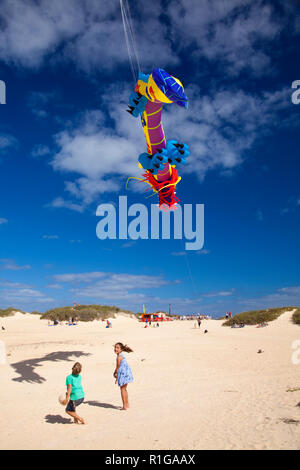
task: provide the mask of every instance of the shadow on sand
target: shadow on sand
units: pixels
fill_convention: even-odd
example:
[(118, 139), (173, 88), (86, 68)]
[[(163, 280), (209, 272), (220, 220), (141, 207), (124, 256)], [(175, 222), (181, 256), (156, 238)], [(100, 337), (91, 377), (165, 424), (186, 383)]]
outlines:
[(84, 404), (88, 404), (90, 406), (100, 407), (103, 408), (116, 409), (120, 410), (121, 408), (121, 406), (117, 406), (106, 403), (102, 403), (97, 401), (84, 401)]
[(73, 422), (71, 419), (65, 418), (59, 415), (53, 415), (49, 414), (45, 416), (45, 418), (46, 422), (52, 424), (73, 424)]
[(35, 372), (36, 367), (41, 367), (43, 362), (52, 362), (65, 361), (72, 362), (74, 357), (78, 358), (82, 356), (89, 356), (89, 353), (85, 353), (81, 351), (58, 351), (46, 355), (46, 356), (39, 358), (29, 359), (12, 364), (11, 365), (15, 371), (21, 377), (14, 378), (11, 380), (19, 382), (25, 382), (41, 384), (47, 380)]

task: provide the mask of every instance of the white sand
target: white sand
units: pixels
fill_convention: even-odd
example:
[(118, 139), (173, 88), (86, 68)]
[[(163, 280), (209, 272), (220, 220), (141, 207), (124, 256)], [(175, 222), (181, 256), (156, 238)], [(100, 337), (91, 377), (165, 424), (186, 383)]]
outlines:
[[(37, 316), (17, 314), (13, 317), (0, 319), (0, 339), (6, 343), (7, 365), (0, 365), (0, 402), (1, 406), (0, 449), (274, 449), (300, 449), (300, 424), (287, 424), (281, 420), (288, 418), (300, 421), (300, 391), (287, 392), (288, 388), (300, 388), (300, 366), (292, 363), (292, 342), (300, 339), (300, 327), (292, 324), (290, 311), (263, 329), (247, 326), (242, 329), (232, 329), (221, 326), (222, 322), (213, 320), (203, 321), (200, 329), (193, 329), (194, 321), (164, 323), (158, 328), (147, 328), (133, 319), (123, 316), (112, 320), (113, 329), (105, 329), (105, 322), (82, 323), (77, 327), (62, 326), (50, 327)], [(70, 373), (72, 364), (77, 360), (83, 364), (83, 383), (87, 402), (78, 408), (78, 413), (88, 421), (85, 426), (68, 423), (69, 419), (58, 401), (58, 396), (65, 391), (65, 377)], [(114, 383), (112, 375), (115, 365), (113, 345), (117, 340), (128, 344), (136, 351), (127, 358), (132, 368), (135, 380), (128, 387), (131, 409), (125, 412), (118, 409), (121, 404), (119, 388)], [(209, 334), (202, 333), (207, 327)], [(258, 349), (264, 350), (262, 354), (257, 353)], [(1, 330), (2, 324), (7, 330)]]

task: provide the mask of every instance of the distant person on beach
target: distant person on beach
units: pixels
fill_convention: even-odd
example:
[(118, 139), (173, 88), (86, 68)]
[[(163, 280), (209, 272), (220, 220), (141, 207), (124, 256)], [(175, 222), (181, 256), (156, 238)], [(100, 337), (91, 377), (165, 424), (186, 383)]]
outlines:
[(117, 355), (116, 368), (113, 375), (121, 391), (121, 395), (123, 406), (122, 410), (127, 410), (129, 407), (128, 394), (127, 387), (128, 383), (133, 382), (133, 377), (131, 369), (123, 353), (124, 352), (130, 353), (134, 351), (126, 345), (119, 342), (114, 345), (114, 351)]
[(201, 325), (201, 320), (199, 316), (198, 321), (198, 326), (200, 329)]
[(235, 324), (230, 327), (232, 328), (242, 328), (246, 325), (243, 323), (238, 323), (240, 324)]
[(68, 375), (66, 379), (67, 392), (65, 401), (61, 404), (66, 405), (67, 403), (66, 412), (67, 414), (74, 418), (74, 423), (77, 424), (80, 422), (81, 424), (85, 424), (84, 419), (79, 416), (76, 412), (76, 407), (80, 405), (84, 400), (84, 392), (81, 383), (81, 376), (80, 374), (82, 370), (82, 365), (77, 361), (72, 368), (72, 374)]
[(269, 325), (265, 322), (261, 322), (263, 323), (258, 324), (257, 328), (260, 328), (268, 326)]

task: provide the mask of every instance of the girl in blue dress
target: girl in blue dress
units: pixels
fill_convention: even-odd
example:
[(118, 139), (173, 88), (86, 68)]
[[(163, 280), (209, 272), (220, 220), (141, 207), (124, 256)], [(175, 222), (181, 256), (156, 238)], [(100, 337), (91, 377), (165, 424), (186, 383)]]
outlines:
[(121, 392), (121, 396), (123, 404), (122, 410), (128, 410), (129, 406), (127, 387), (128, 383), (133, 382), (133, 377), (131, 369), (124, 356), (123, 351), (129, 353), (134, 351), (126, 345), (119, 342), (114, 345), (114, 351), (117, 355), (116, 368), (113, 375), (120, 388)]

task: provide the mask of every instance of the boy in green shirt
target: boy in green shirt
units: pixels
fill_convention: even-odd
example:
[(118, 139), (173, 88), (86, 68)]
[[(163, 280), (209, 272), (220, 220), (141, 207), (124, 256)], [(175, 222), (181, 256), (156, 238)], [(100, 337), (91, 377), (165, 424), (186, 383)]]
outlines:
[(74, 365), (72, 369), (72, 374), (68, 375), (66, 379), (67, 392), (65, 401), (61, 404), (66, 405), (67, 403), (66, 411), (70, 416), (74, 418), (74, 423), (78, 424), (78, 422), (85, 424), (84, 419), (77, 415), (76, 411), (76, 407), (80, 405), (84, 400), (84, 392), (81, 383), (81, 375), (80, 375), (82, 368), (81, 364), (77, 362)]

